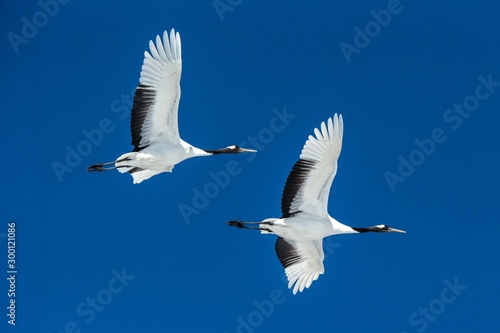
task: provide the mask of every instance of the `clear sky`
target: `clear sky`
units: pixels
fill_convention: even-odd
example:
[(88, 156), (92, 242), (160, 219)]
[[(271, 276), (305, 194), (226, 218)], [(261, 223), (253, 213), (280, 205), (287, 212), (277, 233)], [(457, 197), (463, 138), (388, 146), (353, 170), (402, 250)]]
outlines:
[[(0, 2), (0, 79), (2, 126), (0, 249), (0, 328), (6, 332), (397, 332), (486, 332), (499, 330), (499, 190), (500, 56), (499, 1), (384, 1), (248, 1), (244, 0), (103, 2), (56, 0)], [(354, 226), (386, 225), (407, 230), (407, 234), (369, 234), (336, 236), (325, 240), (325, 272), (307, 291), (294, 296), (283, 281), (284, 272), (274, 252), (275, 237), (227, 227), (230, 219), (255, 220), (280, 216), (280, 199), (285, 180), (309, 134), (333, 113), (342, 113), (345, 126), (343, 148), (329, 203), (329, 213), (343, 223)], [(212, 149), (243, 143), (260, 151), (256, 154), (190, 159), (176, 166), (172, 174), (162, 174), (135, 186), (130, 176), (112, 172), (93, 174), (84, 171), (89, 164), (110, 161), (130, 150), (130, 104), (149, 39), (174, 27), (182, 36), (183, 70), (179, 123), (181, 136), (195, 146)], [(15, 296), (9, 296), (8, 250), (9, 226), (15, 220)], [(15, 326), (7, 323), (10, 300), (15, 300)]]

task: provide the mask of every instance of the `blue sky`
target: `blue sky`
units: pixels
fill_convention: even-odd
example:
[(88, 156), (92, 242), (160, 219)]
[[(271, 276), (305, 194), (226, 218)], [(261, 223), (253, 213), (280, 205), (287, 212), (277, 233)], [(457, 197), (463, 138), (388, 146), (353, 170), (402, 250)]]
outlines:
[[(2, 120), (2, 198), (0, 228), (2, 330), (9, 332), (294, 332), (443, 332), (499, 330), (499, 192), (500, 50), (497, 1), (468, 2), (394, 1), (149, 1), (138, 4), (43, 0), (27, 2), (3, 1), (0, 5)], [(280, 216), (281, 192), (288, 174), (309, 134), (333, 113), (342, 113), (345, 127), (343, 149), (329, 201), (329, 213), (343, 223), (359, 227), (383, 223), (406, 230), (407, 234), (370, 234), (337, 236), (326, 240), (325, 272), (308, 290), (294, 297), (283, 281), (283, 270), (274, 252), (275, 237), (226, 227), (229, 219), (256, 220)], [(160, 175), (134, 186), (130, 176), (117, 173), (89, 174), (84, 169), (92, 163), (109, 161), (130, 150), (129, 107), (149, 40), (174, 27), (182, 36), (183, 69), (179, 124), (182, 138), (199, 147), (211, 149), (252, 141), (259, 154), (192, 159), (176, 166), (173, 173)], [(8, 297), (7, 248), (8, 222), (16, 222), (16, 297)], [(9, 300), (16, 301), (16, 327), (6, 323)], [(179, 207), (192, 207), (195, 214), (183, 215)], [(209, 196), (204, 200), (195, 196), (200, 192)]]

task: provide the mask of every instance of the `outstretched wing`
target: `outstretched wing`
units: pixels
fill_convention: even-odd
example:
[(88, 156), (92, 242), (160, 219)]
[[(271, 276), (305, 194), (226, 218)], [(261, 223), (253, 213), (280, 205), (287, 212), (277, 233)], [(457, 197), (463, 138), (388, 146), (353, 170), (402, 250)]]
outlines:
[(179, 144), (180, 138), (178, 128), (178, 107), (181, 94), (180, 81), (182, 67), (180, 35), (172, 29), (169, 37), (166, 30), (163, 34), (163, 43), (160, 36), (156, 36), (156, 45), (150, 40), (149, 45), (151, 54), (146, 51), (140, 77), (140, 83), (135, 93), (131, 119), (132, 144), (136, 152), (154, 143), (163, 142)]
[(294, 241), (278, 237), (275, 247), (276, 252), (279, 259), (285, 270), (288, 281), (288, 289), (293, 286), (293, 295), (298, 291), (302, 292), (305, 288), (309, 288), (313, 281), (317, 279), (319, 275), (324, 273), (324, 269), (323, 262), (324, 256), (322, 244), (322, 240), (306, 241)]
[(324, 121), (321, 125), (320, 129), (314, 129), (315, 137), (310, 135), (303, 148), (299, 159), (295, 164), (287, 179), (282, 198), (282, 217), (289, 217), (299, 212), (309, 213), (315, 215), (324, 216), (327, 212), (330, 188), (337, 171), (337, 162), (342, 148), (343, 126), (343, 121), (342, 116), (335, 114), (333, 118), (329, 118), (326, 124)]

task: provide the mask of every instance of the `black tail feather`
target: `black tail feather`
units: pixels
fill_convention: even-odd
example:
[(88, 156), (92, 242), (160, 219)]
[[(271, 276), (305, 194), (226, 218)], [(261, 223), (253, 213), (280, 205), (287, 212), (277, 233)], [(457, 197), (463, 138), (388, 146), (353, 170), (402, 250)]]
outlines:
[(111, 170), (116, 169), (116, 167), (115, 166), (111, 167), (104, 167), (115, 163), (114, 160), (113, 162), (103, 163), (94, 164), (86, 168), (88, 169), (85, 169), (89, 172), (99, 172)]
[(259, 225), (262, 223), (260, 222), (244, 222), (236, 220), (232, 220), (228, 222), (228, 225), (231, 226), (239, 228), (242, 228), (254, 230), (260, 230), (262, 229), (258, 226), (256, 227), (251, 227), (247, 225), (250, 224), (250, 225), (255, 224)]
[(244, 223), (240, 221), (232, 220), (233, 221), (229, 221), (228, 224), (229, 226), (233, 226), (239, 228), (245, 228), (245, 227)]

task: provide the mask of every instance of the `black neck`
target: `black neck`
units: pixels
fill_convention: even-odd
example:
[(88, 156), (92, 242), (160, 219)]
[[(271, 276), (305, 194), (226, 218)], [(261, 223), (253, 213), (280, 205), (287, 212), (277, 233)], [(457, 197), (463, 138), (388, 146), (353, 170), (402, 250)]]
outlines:
[(228, 154), (236, 152), (233, 150), (235, 149), (227, 148), (221, 148), (223, 149), (211, 150), (206, 150), (204, 151), (210, 154)]
[(379, 232), (381, 231), (380, 228), (370, 227), (350, 227), (354, 230), (360, 233), (369, 232)]

